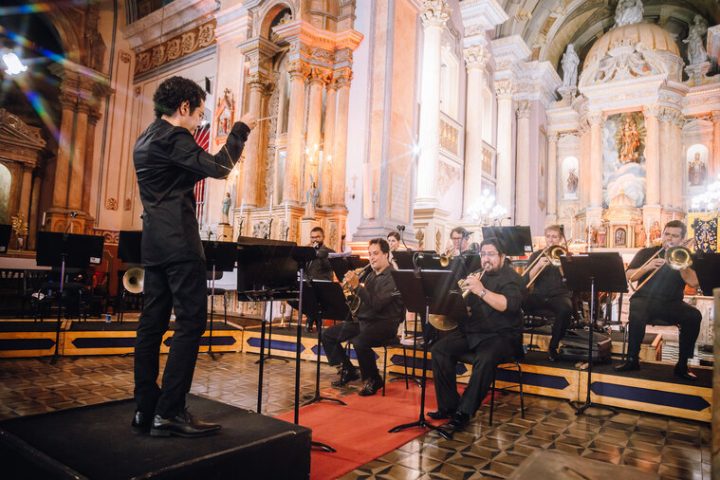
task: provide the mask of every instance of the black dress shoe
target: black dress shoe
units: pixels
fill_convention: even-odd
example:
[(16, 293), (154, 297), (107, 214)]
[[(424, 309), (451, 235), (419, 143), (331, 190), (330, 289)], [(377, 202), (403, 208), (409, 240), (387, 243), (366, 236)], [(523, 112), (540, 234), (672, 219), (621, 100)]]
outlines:
[(348, 369), (343, 369), (340, 373), (340, 379), (332, 382), (331, 385), (334, 387), (343, 387), (348, 383), (352, 381), (356, 380), (360, 378), (356, 368), (354, 367)]
[(556, 348), (549, 348), (548, 353), (548, 360), (552, 362), (555, 362), (559, 360), (559, 354)]
[(427, 416), (432, 419), (436, 420), (440, 420), (452, 418), (455, 412), (455, 410), (447, 410), (439, 409), (436, 411), (432, 411), (427, 413)]
[(687, 365), (677, 364), (674, 369), (674, 375), (679, 378), (687, 380), (693, 381), (697, 380), (697, 376), (690, 370)]
[(142, 433), (144, 434), (149, 432), (152, 425), (153, 415), (151, 414), (144, 413), (140, 411), (136, 411), (134, 415), (132, 420), (131, 425), (132, 430), (136, 433)]
[(468, 425), (470, 421), (470, 415), (460, 411), (456, 411), (453, 415), (451, 421), (446, 425), (454, 431), (460, 431), (464, 429)]
[(312, 333), (314, 331), (312, 322), (311, 324), (309, 321), (306, 325), (306, 332), (308, 333)]
[(614, 371), (620, 372), (635, 371), (640, 369), (639, 360), (632, 358), (628, 358), (626, 362), (614, 367)]
[(164, 418), (159, 415), (155, 415), (153, 419), (150, 431), (150, 436), (160, 437), (177, 436), (191, 438), (205, 436), (219, 431), (221, 427), (219, 424), (213, 424), (194, 419), (187, 409), (181, 413), (171, 418)]
[(378, 376), (379, 377), (372, 377), (366, 381), (362, 389), (358, 394), (361, 396), (369, 396), (374, 395), (377, 391), (381, 389), (383, 385), (382, 378)]

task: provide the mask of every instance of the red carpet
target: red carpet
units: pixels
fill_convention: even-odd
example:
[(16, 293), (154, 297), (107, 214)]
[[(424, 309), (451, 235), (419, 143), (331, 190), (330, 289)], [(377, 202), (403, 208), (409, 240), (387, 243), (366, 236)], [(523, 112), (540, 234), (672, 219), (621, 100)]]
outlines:
[[(396, 433), (388, 433), (389, 429), (397, 425), (416, 421), (419, 415), (420, 395), (420, 388), (411, 383), (409, 390), (405, 390), (405, 383), (400, 381), (388, 383), (385, 398), (378, 392), (375, 396), (364, 397), (354, 394), (341, 398), (349, 405), (343, 406), (328, 402), (315, 403), (300, 409), (300, 424), (312, 429), (312, 439), (329, 445), (336, 449), (337, 453), (327, 453), (313, 450), (311, 460), (311, 479), (316, 480), (334, 479), (395, 449), (426, 432), (424, 428), (415, 427)], [(432, 382), (429, 382), (426, 397), (426, 412), (436, 409), (435, 393)], [(277, 417), (287, 421), (293, 421), (292, 411)]]

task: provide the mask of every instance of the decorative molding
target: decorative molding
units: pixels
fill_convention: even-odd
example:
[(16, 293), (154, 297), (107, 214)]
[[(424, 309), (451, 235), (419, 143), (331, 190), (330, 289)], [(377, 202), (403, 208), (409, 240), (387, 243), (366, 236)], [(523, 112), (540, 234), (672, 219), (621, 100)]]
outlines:
[(113, 197), (108, 197), (105, 202), (105, 209), (110, 210), (117, 210), (118, 208), (118, 200)]
[(518, 101), (516, 112), (518, 119), (528, 119), (530, 115), (532, 109), (532, 105), (530, 101), (524, 100)]
[(150, 71), (203, 49), (215, 43), (215, 33), (216, 21), (214, 19), (191, 30), (187, 31), (151, 48), (141, 51), (136, 55), (135, 74), (136, 76)]
[(3, 143), (24, 147), (28, 147), (35, 150), (42, 150), (46, 145), (46, 141), (42, 138), (39, 128), (32, 127), (28, 125), (19, 117), (0, 107), (0, 137)]
[(446, 0), (424, 0), (420, 17), (425, 28), (433, 26), (436, 27), (444, 27), (450, 15), (450, 9)]
[(484, 69), (491, 56), (490, 50), (485, 45), (474, 45), (463, 50), (463, 55), (468, 69), (479, 68)]
[(510, 19), (507, 14), (500, 4), (495, 0), (465, 0), (460, 3), (460, 8), (464, 29), (464, 34), (466, 39), (473, 36), (480, 36), (484, 37), (487, 31), (492, 29)]

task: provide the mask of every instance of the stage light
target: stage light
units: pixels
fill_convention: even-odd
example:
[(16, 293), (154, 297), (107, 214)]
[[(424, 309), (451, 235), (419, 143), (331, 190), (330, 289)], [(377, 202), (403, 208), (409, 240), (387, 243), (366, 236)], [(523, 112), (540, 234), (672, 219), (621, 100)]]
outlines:
[(23, 64), (19, 57), (13, 52), (2, 54), (2, 58), (3, 62), (7, 68), (6, 68), (5, 72), (9, 75), (17, 75), (26, 71), (27, 71), (27, 66)]

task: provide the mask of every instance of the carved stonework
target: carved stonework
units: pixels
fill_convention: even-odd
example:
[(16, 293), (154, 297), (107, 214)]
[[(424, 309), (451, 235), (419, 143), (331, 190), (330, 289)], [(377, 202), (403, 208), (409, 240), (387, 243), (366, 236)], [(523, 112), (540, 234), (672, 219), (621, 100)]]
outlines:
[(215, 42), (215, 34), (216, 22), (214, 19), (190, 31), (181, 34), (172, 38), (161, 44), (137, 53), (136, 58), (135, 75), (142, 74), (164, 65), (168, 62), (173, 61), (188, 55), (211, 45)]
[(95, 229), (95, 234), (101, 234), (104, 238), (104, 242), (105, 246), (112, 245), (119, 245), (119, 231), (105, 230), (99, 230)]
[(531, 102), (525, 100), (518, 102), (518, 104), (516, 112), (518, 119), (525, 119), (529, 118), (531, 110)]
[(584, 69), (580, 81), (580, 87), (630, 79), (668, 73), (668, 69), (662, 57), (652, 50), (644, 47), (641, 43), (631, 44), (630, 40), (625, 39), (615, 42), (604, 57), (591, 59), (590, 63)]
[(495, 81), (495, 87), (496, 93), (498, 97), (503, 97), (512, 96), (514, 92), (514, 86), (512, 81), (508, 80)]
[(450, 11), (446, 0), (425, 0), (423, 1), (421, 18), (424, 26), (443, 26), (449, 18)]
[(111, 197), (110, 197), (106, 199), (105, 204), (105, 208), (108, 210), (117, 210), (118, 208), (118, 202), (115, 198)]
[(445, 195), (449, 190), (451, 186), (460, 180), (460, 170), (454, 167), (448, 163), (440, 161), (439, 164), (439, 176), (438, 191), (441, 195)]
[(487, 62), (490, 58), (490, 52), (485, 46), (481, 45), (477, 45), (470, 47), (466, 48), (463, 52), (465, 61), (468, 68), (484, 68)]

